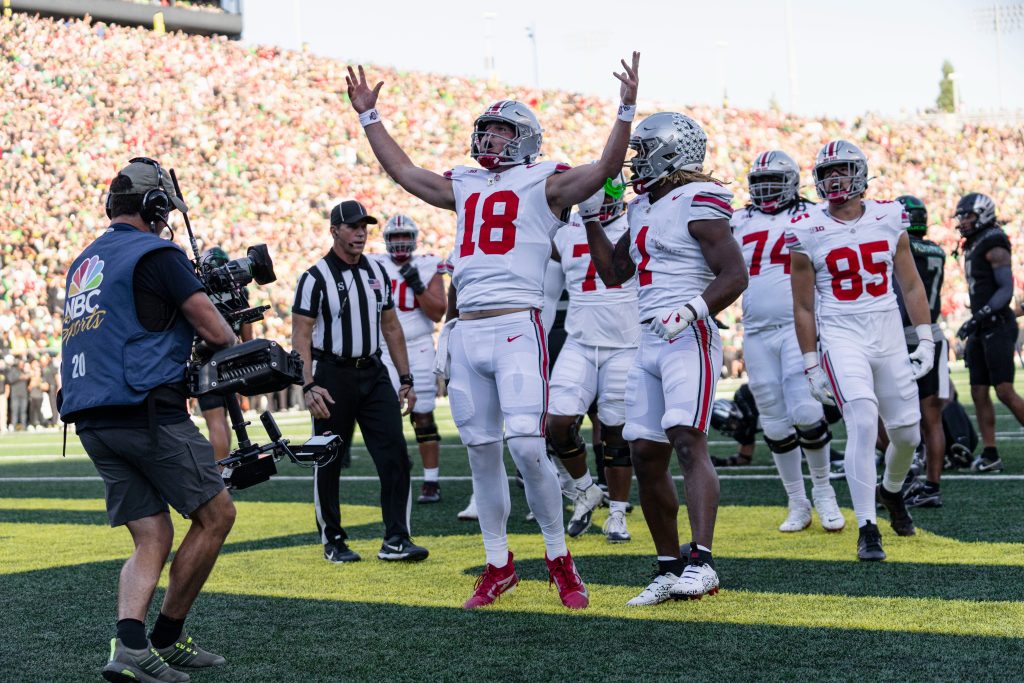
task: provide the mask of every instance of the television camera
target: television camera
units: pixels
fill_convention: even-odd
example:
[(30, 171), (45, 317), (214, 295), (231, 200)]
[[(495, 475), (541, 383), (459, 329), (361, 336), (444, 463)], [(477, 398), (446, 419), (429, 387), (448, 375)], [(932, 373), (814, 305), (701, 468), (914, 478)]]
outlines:
[[(239, 446), (217, 464), (222, 466), (225, 483), (232, 489), (242, 489), (265, 481), (277, 473), (276, 462), (285, 456), (297, 465), (309, 467), (328, 463), (338, 456), (342, 440), (337, 435), (315, 436), (294, 449), (283, 436), (269, 410), (261, 414), (260, 419), (271, 441), (263, 446), (249, 440), (244, 417), (235, 394), (251, 396), (278, 391), (302, 382), (302, 359), (296, 351), (287, 352), (275, 340), (255, 339), (214, 352), (198, 337), (193, 346), (193, 355), (186, 368), (186, 382), (191, 396), (218, 395), (224, 397), (233, 430)], [(267, 245), (260, 244), (248, 248), (246, 257), (233, 260), (202, 258), (187, 214), (182, 213), (194, 257), (193, 265), (211, 300), (237, 334), (243, 325), (261, 320), (270, 306), (249, 307), (245, 287), (251, 281), (264, 285), (277, 280)], [(183, 198), (174, 170), (169, 170), (176, 195)]]

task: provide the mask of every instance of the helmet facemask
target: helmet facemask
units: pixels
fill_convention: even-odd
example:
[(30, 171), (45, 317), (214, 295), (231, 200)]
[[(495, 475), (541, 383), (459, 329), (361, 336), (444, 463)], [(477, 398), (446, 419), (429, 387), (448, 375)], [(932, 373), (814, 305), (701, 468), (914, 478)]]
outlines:
[(775, 213), (791, 203), (798, 197), (798, 177), (789, 178), (787, 173), (771, 171), (769, 172), (757, 172), (749, 174), (748, 180), (751, 203), (758, 209), (766, 213)]
[(417, 237), (416, 232), (410, 231), (408, 232), (397, 232), (389, 234), (385, 236), (385, 247), (390, 257), (397, 262), (403, 262), (409, 260), (412, 256), (416, 248)]
[[(522, 103), (510, 100), (499, 102), (493, 105), (474, 122), (474, 131), (471, 137), (471, 156), (485, 169), (492, 170), (504, 165), (515, 165), (533, 162), (539, 154), (542, 141), (542, 131), (533, 113)], [(510, 138), (486, 131), (488, 124), (501, 123), (513, 129), (515, 136)], [(492, 136), (504, 141), (501, 151), (496, 154), (485, 149)]]
[[(842, 160), (821, 165), (814, 168), (814, 176), (816, 189), (820, 197), (826, 200), (831, 204), (841, 204), (865, 192), (867, 187), (867, 171), (865, 162), (857, 160)], [(840, 174), (829, 177), (835, 169), (840, 169)]]

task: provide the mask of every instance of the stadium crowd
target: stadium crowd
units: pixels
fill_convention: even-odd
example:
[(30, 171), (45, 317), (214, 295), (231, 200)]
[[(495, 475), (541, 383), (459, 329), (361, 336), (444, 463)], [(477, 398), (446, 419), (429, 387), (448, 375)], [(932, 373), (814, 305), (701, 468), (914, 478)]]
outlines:
[[(421, 250), (446, 254), (456, 232), (452, 217), (404, 195), (376, 163), (346, 101), (343, 63), (302, 52), (247, 46), (220, 38), (167, 34), (85, 21), (54, 21), (16, 14), (0, 21), (0, 86), (6, 106), (0, 112), (0, 351), (5, 393), (11, 393), (11, 425), (22, 413), (15, 414), (11, 367), (38, 399), (53, 394), (44, 369), (59, 348), (65, 270), (72, 258), (108, 224), (101, 209), (108, 182), (127, 159), (140, 154), (159, 158), (176, 169), (201, 247), (220, 245), (233, 257), (244, 255), (247, 244), (268, 243), (275, 261), (278, 282), (250, 290), (252, 303), (272, 306), (258, 335), (286, 341), (291, 333), (290, 308), (295, 281), (311, 257), (328, 249), (326, 212), (339, 197), (353, 197), (378, 216), (404, 212), (421, 227)], [(867, 196), (886, 199), (909, 192), (925, 200), (932, 222), (928, 235), (951, 253), (959, 243), (952, 216), (958, 197), (972, 189), (990, 194), (1014, 244), (1015, 287), (1024, 286), (1020, 227), (1024, 204), (1024, 138), (1016, 125), (986, 126), (930, 119), (893, 120), (871, 115), (845, 120), (798, 117), (779, 111), (701, 105), (682, 108), (709, 132), (708, 167), (731, 187), (738, 205), (747, 201), (745, 175), (755, 154), (766, 149), (785, 149), (803, 166), (804, 196), (815, 197), (809, 173), (815, 152), (827, 139), (846, 138), (863, 149), (875, 174)], [(420, 165), (440, 171), (467, 160), (472, 120), (491, 102), (514, 95), (536, 111), (544, 128), (546, 157), (579, 165), (599, 155), (614, 102), (578, 93), (507, 86), (478, 79), (372, 67), (372, 77), (385, 80), (382, 113), (392, 134)], [(961, 262), (948, 259), (942, 309), (948, 336), (966, 318), (967, 290)], [(732, 373), (742, 373), (738, 306), (724, 314), (723, 343), (736, 359), (726, 364)], [(26, 413), (21, 425), (51, 421), (40, 408)], [(640, 102), (642, 114), (666, 107), (669, 103)], [(178, 224), (175, 239), (185, 245), (184, 225)], [(370, 249), (384, 250), (378, 233)]]

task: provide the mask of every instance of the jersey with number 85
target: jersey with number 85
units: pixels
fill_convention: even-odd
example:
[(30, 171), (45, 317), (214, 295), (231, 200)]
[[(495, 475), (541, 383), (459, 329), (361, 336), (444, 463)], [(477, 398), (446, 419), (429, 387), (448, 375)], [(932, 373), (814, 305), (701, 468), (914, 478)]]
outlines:
[(909, 219), (900, 203), (864, 200), (864, 214), (855, 222), (842, 222), (832, 217), (824, 206), (812, 207), (789, 228), (786, 235), (786, 245), (791, 252), (806, 254), (813, 264), (818, 316), (835, 316), (898, 309), (893, 286), (893, 262), (898, 240), (909, 225)]
[(541, 308), (544, 302), (543, 284), (545, 271), (551, 252), (551, 235), (563, 223), (549, 208), (545, 190), (547, 178), (556, 173), (568, 170), (569, 166), (551, 161), (516, 166), (496, 172), (461, 165), (444, 174), (452, 181), (457, 215), (456, 243), (453, 252), (453, 285), (456, 289), (459, 311), (468, 311), (518, 307)]

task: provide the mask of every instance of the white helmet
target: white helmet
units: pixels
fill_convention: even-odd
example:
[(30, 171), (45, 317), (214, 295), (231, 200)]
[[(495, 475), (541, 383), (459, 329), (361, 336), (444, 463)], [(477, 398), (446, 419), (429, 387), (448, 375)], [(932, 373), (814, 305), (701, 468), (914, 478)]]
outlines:
[(400, 262), (408, 260), (416, 249), (418, 227), (410, 218), (401, 214), (396, 214), (388, 220), (383, 230), (383, 236), (387, 252), (395, 262)]
[[(471, 156), (486, 169), (493, 169), (500, 165), (514, 165), (533, 162), (539, 154), (542, 141), (542, 131), (538, 119), (526, 105), (514, 100), (503, 100), (493, 104), (475, 120), (473, 133), (471, 139)], [(488, 123), (504, 123), (513, 127), (516, 132), (515, 138), (506, 140), (502, 153), (496, 155), (482, 152), (480, 142), (489, 134), (484, 131)]]
[[(868, 180), (867, 158), (860, 149), (851, 143), (844, 140), (833, 140), (825, 145), (818, 153), (813, 171), (816, 189), (820, 197), (832, 203), (841, 203), (866, 191)], [(833, 182), (825, 180), (828, 172), (837, 167), (843, 167), (845, 171), (837, 180), (849, 180), (849, 188), (845, 191), (840, 189), (828, 190)]]
[(748, 174), (748, 180), (751, 202), (756, 208), (767, 213), (775, 213), (788, 205), (799, 196), (799, 168), (794, 160), (786, 153), (778, 150), (773, 150), (761, 153), (755, 160)]
[(660, 112), (646, 118), (636, 126), (628, 146), (637, 153), (628, 161), (633, 176), (631, 182), (638, 193), (644, 192), (660, 180), (677, 171), (702, 171), (705, 157), (707, 138), (700, 125), (688, 116), (672, 112)]
[(621, 170), (615, 177), (606, 179), (604, 186), (595, 193), (588, 201), (601, 202), (598, 220), (604, 225), (611, 223), (625, 212), (625, 205), (624, 194), (627, 183)]

